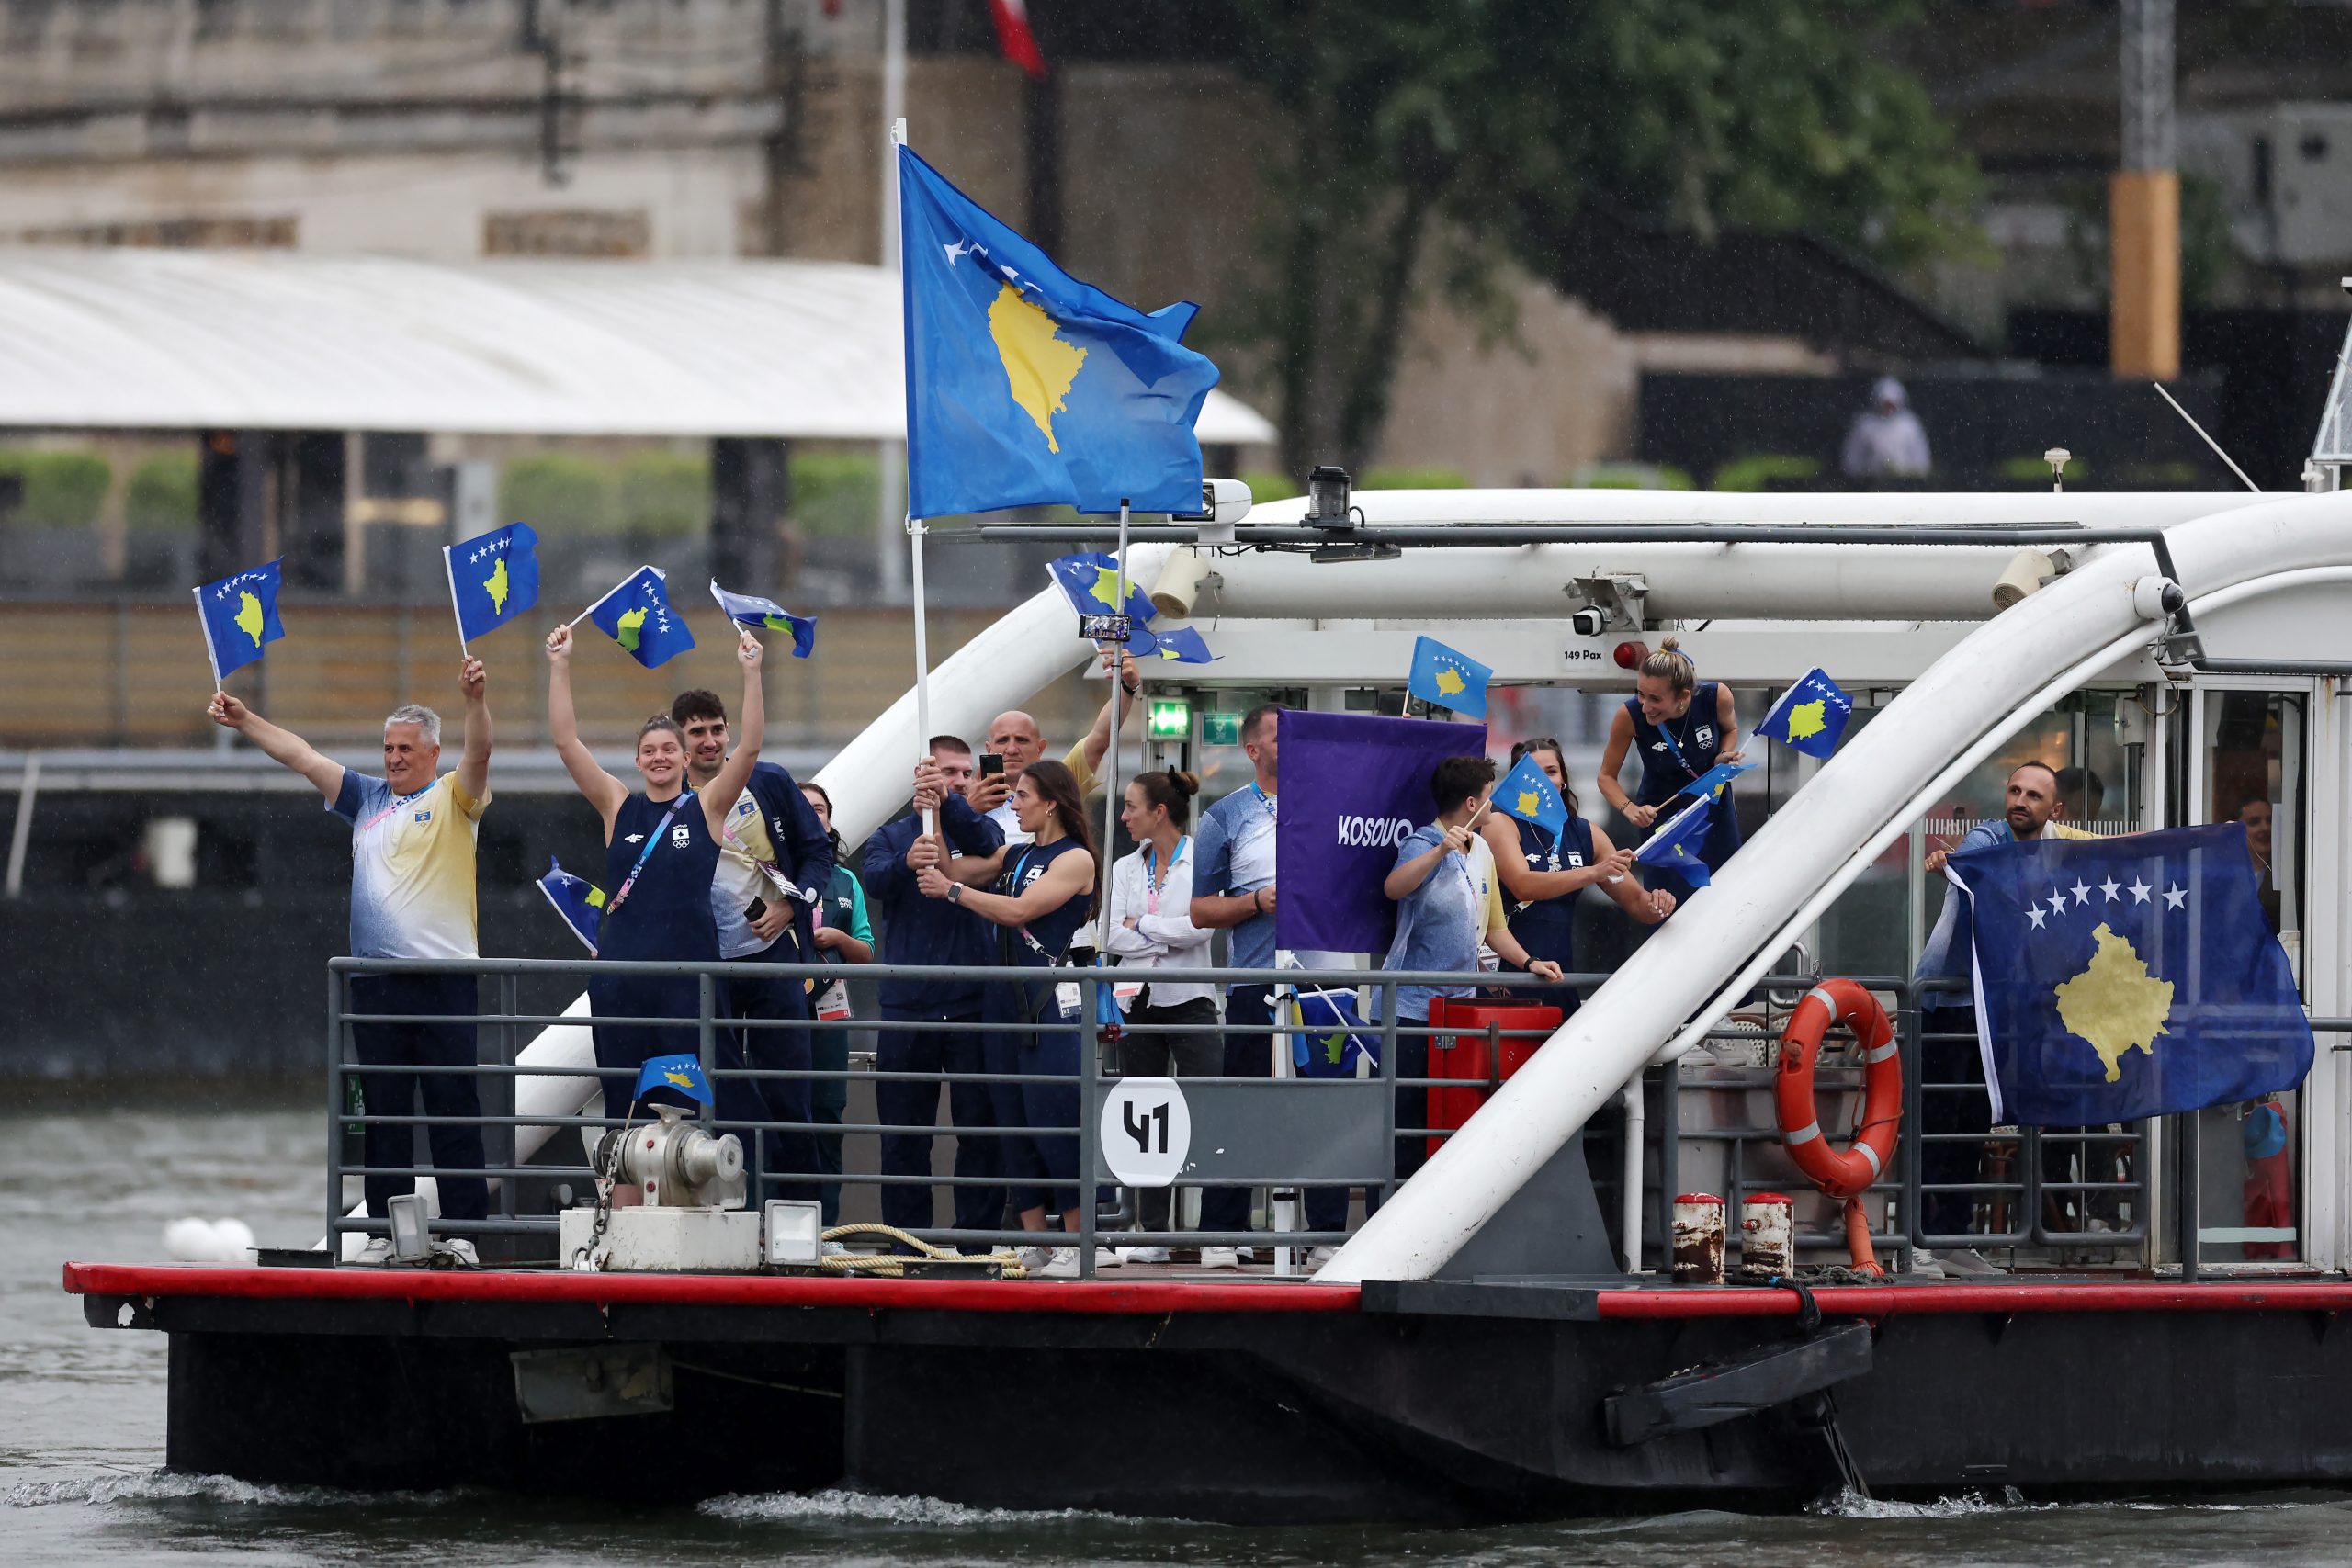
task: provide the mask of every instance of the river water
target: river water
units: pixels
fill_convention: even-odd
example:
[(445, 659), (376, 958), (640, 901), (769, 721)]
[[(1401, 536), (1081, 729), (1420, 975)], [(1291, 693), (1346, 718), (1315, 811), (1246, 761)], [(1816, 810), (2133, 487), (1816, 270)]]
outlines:
[(690, 1510), (526, 1501), (481, 1491), (372, 1496), (164, 1474), (165, 1342), (156, 1334), (89, 1329), (58, 1283), (64, 1260), (158, 1260), (163, 1226), (182, 1215), (242, 1218), (265, 1246), (309, 1246), (322, 1230), (323, 1120), (314, 1109), (251, 1108), (222, 1093), (211, 1112), (138, 1111), (0, 1114), (0, 1563), (158, 1564), (220, 1553), (251, 1564), (403, 1561), (439, 1564), (917, 1563), (1548, 1564), (1783, 1564), (1831, 1568), (1974, 1563), (2053, 1568), (2261, 1562), (2266, 1568), (2352, 1562), (2352, 1498), (2324, 1495), (2066, 1506), (1969, 1498), (1928, 1505), (1852, 1502), (1826, 1511), (1775, 1518), (1693, 1512), (1644, 1519), (1445, 1531), (1390, 1528), (1248, 1529), (1070, 1514), (1009, 1513), (838, 1493), (721, 1499)]

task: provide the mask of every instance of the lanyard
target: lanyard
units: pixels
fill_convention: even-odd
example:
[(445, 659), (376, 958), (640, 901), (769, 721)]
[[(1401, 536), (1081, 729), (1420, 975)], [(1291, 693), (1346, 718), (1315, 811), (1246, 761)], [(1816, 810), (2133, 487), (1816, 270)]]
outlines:
[(433, 786), (429, 784), (424, 788), (407, 796), (394, 799), (357, 829), (358, 832), (365, 833), (371, 830), (384, 820), (430, 792)]
[(1251, 791), (1270, 820), (1276, 820), (1276, 807), (1273, 799), (1270, 798), (1253, 778), (1250, 786)]
[[(1145, 882), (1146, 908), (1148, 914), (1158, 915), (1159, 907), (1160, 888), (1155, 878), (1155, 845), (1146, 843), (1141, 851)], [(1180, 836), (1180, 840), (1168, 863), (1168, 872), (1171, 874), (1190, 842), (1190, 836)]]
[(1684, 749), (1683, 740), (1687, 739), (1693, 712), (1696, 707), (1695, 688), (1692, 708), (1686, 711), (1681, 719), (1684, 735), (1679, 739), (1664, 721), (1654, 727), (1672, 749), (1676, 760), (1685, 770), (1692, 781), (1702, 776), (1702, 771), (1691, 765)]
[(653, 832), (648, 838), (628, 874), (607, 902), (603, 915), (607, 919), (621, 906), (654, 852), (664, 840), (671, 823), (684, 804), (695, 797), (695, 791), (685, 790), (675, 799)]

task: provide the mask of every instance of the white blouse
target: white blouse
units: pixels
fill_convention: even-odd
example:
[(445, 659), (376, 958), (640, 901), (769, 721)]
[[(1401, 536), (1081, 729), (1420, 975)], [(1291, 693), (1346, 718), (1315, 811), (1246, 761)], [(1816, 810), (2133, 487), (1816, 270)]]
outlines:
[[(1121, 958), (1121, 990), (1145, 977), (1125, 976), (1125, 971), (1162, 967), (1209, 967), (1212, 933), (1190, 920), (1195, 844), (1189, 835), (1181, 840), (1155, 899), (1150, 893), (1142, 848), (1114, 862), (1102, 922), (1105, 948)], [(1216, 998), (1219, 988), (1207, 983), (1151, 983), (1148, 1004), (1162, 1008), (1191, 999)], [(1128, 997), (1122, 997), (1122, 1009), (1132, 1005)]]

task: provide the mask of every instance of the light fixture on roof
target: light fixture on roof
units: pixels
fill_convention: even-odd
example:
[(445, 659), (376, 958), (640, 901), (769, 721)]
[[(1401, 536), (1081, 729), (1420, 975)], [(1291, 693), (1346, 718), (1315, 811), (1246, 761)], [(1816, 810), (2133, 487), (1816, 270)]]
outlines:
[(1318, 465), (1307, 474), (1307, 506), (1303, 519), (1307, 525), (1327, 528), (1346, 528), (1353, 525), (1351, 475), (1346, 469), (1333, 465)]

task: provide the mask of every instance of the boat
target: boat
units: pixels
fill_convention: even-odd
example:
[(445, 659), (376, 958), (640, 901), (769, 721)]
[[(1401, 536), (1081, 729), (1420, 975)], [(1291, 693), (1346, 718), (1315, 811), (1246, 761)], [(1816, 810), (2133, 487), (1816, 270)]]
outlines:
[[(2345, 791), (2352, 771), (2352, 505), (2324, 460), (2311, 493), (1719, 494), (1602, 491), (1391, 491), (1270, 504), (1236, 522), (1138, 519), (1125, 568), (1205, 632), (1221, 658), (1154, 685), (1170, 720), (1148, 754), (1170, 765), (1214, 753), (1219, 719), (1272, 695), (1322, 712), (1392, 709), (1417, 637), (1476, 650), (1496, 684), (1625, 694), (1627, 650), (1669, 634), (1749, 706), (1821, 666), (1857, 698), (1857, 719), (1832, 758), (1791, 757), (1776, 789), (1739, 786), (1757, 822), (1740, 851), (1588, 998), (1320, 1267), (1221, 1276), (1128, 1268), (1061, 1281), (949, 1261), (894, 1277), (753, 1262), (724, 1272), (564, 1268), (528, 1196), (504, 1210), (541, 1258), (460, 1270), (334, 1268), (334, 1248), (247, 1268), (71, 1264), (91, 1325), (170, 1339), (169, 1464), (259, 1482), (379, 1489), (468, 1484), (660, 1501), (837, 1484), (976, 1505), (1235, 1521), (1504, 1519), (1691, 1506), (1795, 1507), (1831, 1491), (2076, 1496), (2342, 1484), (2352, 1470), (2352, 1349), (2341, 1043), (2352, 1027)], [(1928, 845), (1980, 769), (2057, 743), (2105, 780), (2101, 820), (2116, 831), (2229, 819), (2248, 783), (2275, 807), (2279, 934), (2323, 1047), (2302, 1087), (2276, 1101), (2286, 1173), (2228, 1106), (2070, 1135), (1996, 1129), (1964, 1238), (1923, 1229), (1918, 1105), (1919, 998), (1906, 981), (1928, 917)], [(1885, 1273), (1857, 1271), (1837, 1200), (1806, 1190), (1770, 1110), (1776, 1034), (1809, 989), (1842, 976), (1887, 1000), (1911, 1077), (1897, 1159), (1860, 1209)], [(968, 733), (1091, 657), (1050, 589), (944, 660), (929, 680), (927, 728)], [(853, 843), (902, 804), (922, 700), (910, 691), (820, 773)], [(560, 1152), (590, 1094), (584, 1028), (556, 1014), (515, 1060), (517, 1134)], [(1740, 1261), (1720, 1283), (1678, 1265), (1677, 1201), (1712, 1185)], [(1757, 1268), (1738, 1216), (1784, 1186), (1794, 1195), (1796, 1256)], [(1313, 1183), (1303, 1134), (1238, 1153), (1277, 1190)], [(1958, 1238), (1999, 1258), (1997, 1275), (1934, 1279), (1909, 1265)], [(1120, 1089), (1089, 1057), (1080, 1129), (1097, 1173), (1096, 1120)], [(1842, 1128), (1860, 1090), (1853, 1067), (1824, 1069), (1825, 1122)], [(1113, 544), (1092, 523), (1019, 525), (1020, 537)], [(1219, 1143), (1219, 1102), (1205, 1091), (1192, 1110), (1196, 1146)], [(329, 1238), (358, 1239), (332, 1186)], [(486, 959), (486, 974), (559, 970)]]

